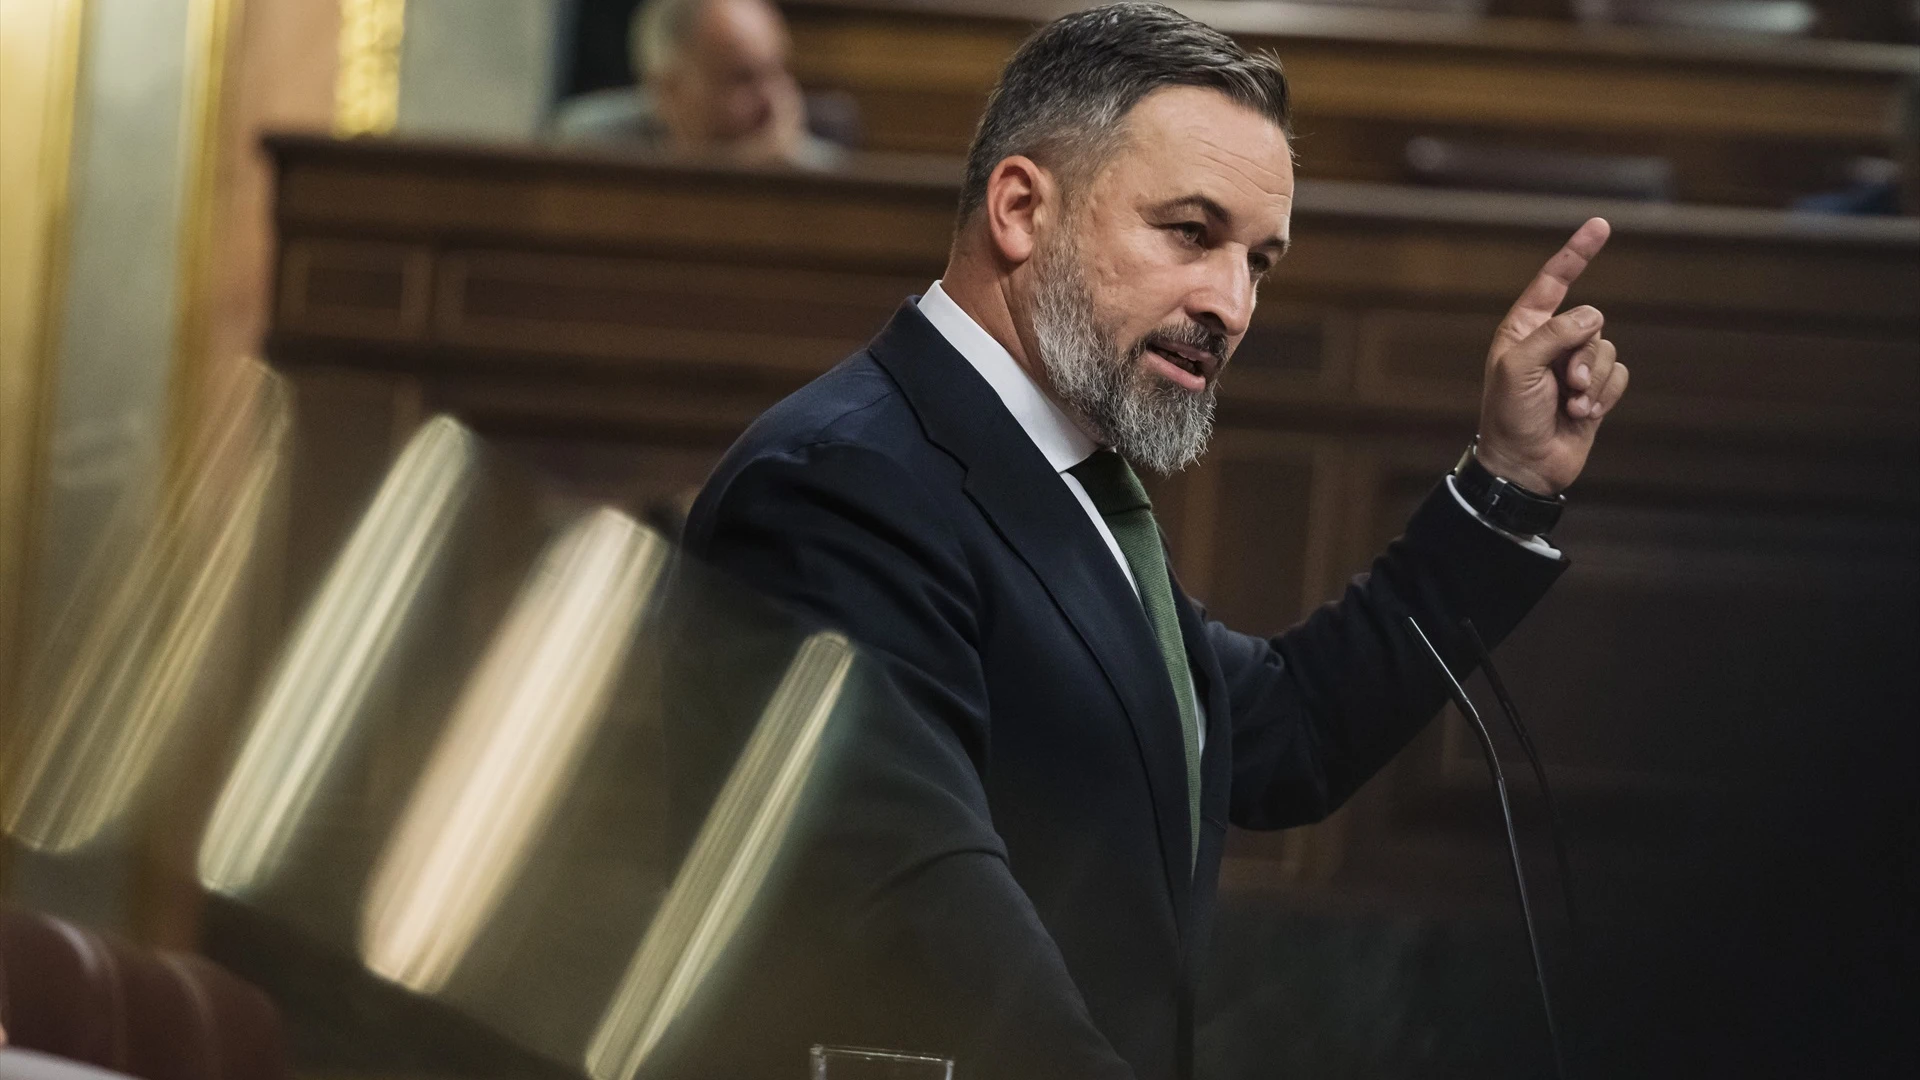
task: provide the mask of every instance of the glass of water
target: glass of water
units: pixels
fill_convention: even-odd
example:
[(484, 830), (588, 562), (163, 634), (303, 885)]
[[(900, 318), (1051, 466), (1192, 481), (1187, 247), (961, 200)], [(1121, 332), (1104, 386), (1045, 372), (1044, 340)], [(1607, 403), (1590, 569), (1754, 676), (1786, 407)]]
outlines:
[(811, 1050), (811, 1080), (952, 1080), (955, 1064), (952, 1059), (923, 1055), (863, 1048), (814, 1045)]

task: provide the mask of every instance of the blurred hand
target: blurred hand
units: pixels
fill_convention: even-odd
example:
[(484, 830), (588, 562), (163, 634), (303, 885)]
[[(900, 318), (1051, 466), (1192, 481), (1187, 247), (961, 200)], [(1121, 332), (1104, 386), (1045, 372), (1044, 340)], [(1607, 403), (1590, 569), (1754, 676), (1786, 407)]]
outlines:
[(1605, 244), (1611, 230), (1605, 219), (1593, 218), (1583, 224), (1529, 285), (1498, 326), (1488, 357), (1480, 420), (1478, 457), (1489, 471), (1538, 494), (1557, 494), (1571, 484), (1583, 469), (1601, 419), (1613, 409), (1626, 390), (1629, 372), (1617, 359), (1614, 345), (1601, 336), (1605, 319), (1599, 311), (1586, 305), (1555, 315), (1569, 288)]
[(803, 143), (807, 133), (807, 119), (804, 95), (791, 80), (785, 80), (769, 89), (767, 100), (767, 114), (764, 122), (750, 134), (725, 148), (725, 154), (729, 159), (742, 164), (796, 164), (801, 160)]

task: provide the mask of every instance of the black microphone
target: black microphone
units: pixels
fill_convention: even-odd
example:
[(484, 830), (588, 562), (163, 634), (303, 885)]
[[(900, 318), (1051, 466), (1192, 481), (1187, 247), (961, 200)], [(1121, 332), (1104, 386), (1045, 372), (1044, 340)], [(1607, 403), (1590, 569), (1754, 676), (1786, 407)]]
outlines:
[(1528, 731), (1494, 664), (1490, 651), (1470, 618), (1462, 618), (1461, 626), (1469, 643), (1473, 646), (1480, 666), (1531, 767), (1541, 792), (1548, 816), (1548, 829), (1559, 873), (1560, 887), (1576, 952), (1582, 942), (1568, 855), (1563, 839), (1564, 831), (1549, 785), (1547, 775)]
[(1453, 703), (1470, 723), (1479, 739), (1492, 777), (1502, 812), (1511, 859), (1511, 864), (1546, 1020), (1558, 1078), (1568, 1080), (1557, 1020), (1546, 975), (1540, 940), (1528, 893), (1516, 828), (1507, 792), (1503, 771), (1488, 729), (1460, 682), (1414, 617), (1408, 614), (1405, 621), (1444, 677)]

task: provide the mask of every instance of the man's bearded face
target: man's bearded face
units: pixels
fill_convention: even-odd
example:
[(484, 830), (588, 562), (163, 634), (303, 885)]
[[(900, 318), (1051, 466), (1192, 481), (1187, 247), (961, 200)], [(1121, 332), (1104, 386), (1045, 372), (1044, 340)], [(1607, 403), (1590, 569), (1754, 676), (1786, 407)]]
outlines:
[(1204, 451), (1211, 431), (1217, 379), (1250, 327), (1258, 289), (1287, 247), (1294, 182), (1286, 134), (1267, 117), (1209, 88), (1178, 86), (1153, 91), (1128, 112), (1121, 141), (1083, 177), (1061, 176), (1041, 193), (1052, 211), (1037, 217), (1021, 301), (1030, 356), (1064, 406), (1075, 412), (1089, 433), (1138, 465), (1165, 474), (1192, 464)]
[(1171, 322), (1129, 342), (1120, 342), (1113, 319), (1104, 317), (1086, 283), (1080, 252), (1067, 230), (1040, 252), (1036, 268), (1034, 332), (1040, 360), (1057, 395), (1088, 422), (1096, 438), (1132, 462), (1166, 476), (1185, 468), (1203, 455), (1212, 433), (1216, 397), (1213, 380), (1197, 391), (1178, 386), (1150, 370), (1142, 361), (1150, 347), (1173, 360), (1195, 350), (1213, 357), (1213, 371), (1224, 365), (1230, 348), (1227, 338), (1192, 322)]

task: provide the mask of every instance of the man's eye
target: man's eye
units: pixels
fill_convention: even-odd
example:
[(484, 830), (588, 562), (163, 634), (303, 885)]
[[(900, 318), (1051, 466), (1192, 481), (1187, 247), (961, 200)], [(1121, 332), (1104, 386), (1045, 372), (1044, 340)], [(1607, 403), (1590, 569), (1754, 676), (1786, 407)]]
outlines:
[(1249, 266), (1251, 271), (1256, 278), (1265, 276), (1273, 267), (1273, 259), (1263, 255), (1254, 255), (1249, 257)]
[(1195, 222), (1183, 222), (1172, 226), (1188, 244), (1199, 245), (1205, 240), (1205, 225)]

